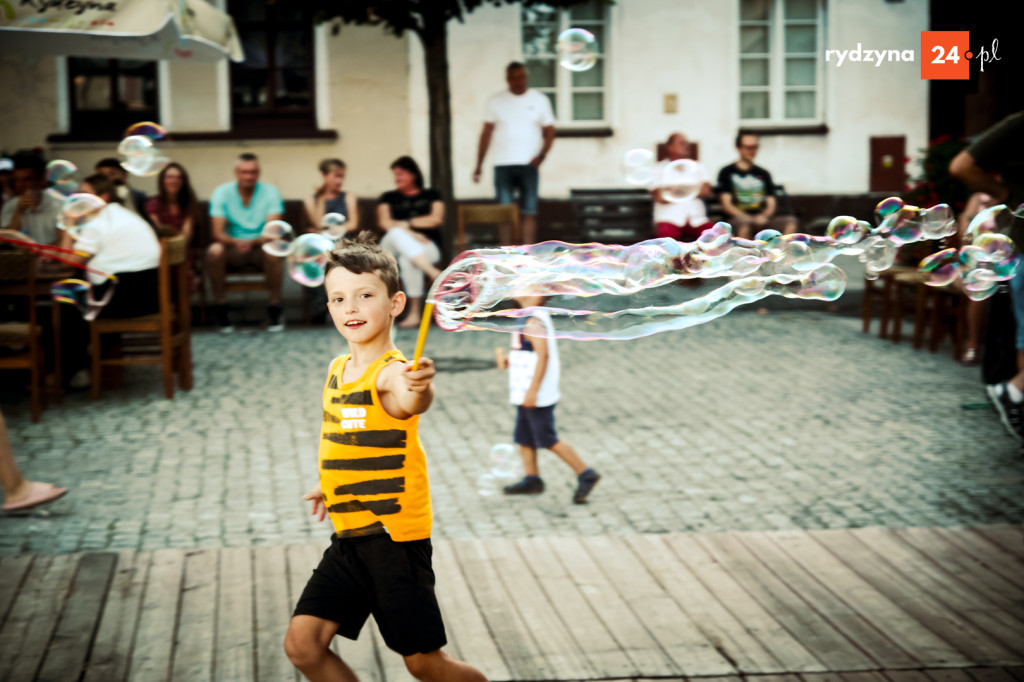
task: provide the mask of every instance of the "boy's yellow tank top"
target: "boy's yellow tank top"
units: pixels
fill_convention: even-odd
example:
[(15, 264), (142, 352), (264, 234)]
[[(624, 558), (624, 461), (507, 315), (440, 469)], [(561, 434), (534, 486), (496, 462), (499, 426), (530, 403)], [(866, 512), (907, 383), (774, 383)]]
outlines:
[(325, 504), (339, 538), (362, 536), (386, 532), (396, 541), (409, 541), (430, 538), (432, 515), (426, 459), (418, 433), (418, 415), (402, 421), (389, 415), (381, 404), (377, 389), (377, 376), (389, 362), (406, 360), (398, 349), (389, 351), (373, 362), (357, 380), (346, 384), (342, 380), (344, 368), (351, 355), (340, 356), (332, 362), (323, 395), (323, 418), (319, 456), (320, 482)]

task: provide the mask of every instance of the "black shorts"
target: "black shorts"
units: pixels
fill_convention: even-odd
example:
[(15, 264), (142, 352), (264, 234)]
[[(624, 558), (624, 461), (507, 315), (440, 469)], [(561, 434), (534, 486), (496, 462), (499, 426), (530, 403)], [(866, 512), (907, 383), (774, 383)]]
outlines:
[(338, 623), (337, 634), (355, 640), (368, 617), (372, 614), (387, 646), (404, 656), (435, 651), (447, 643), (443, 622), (434, 591), (434, 575), (431, 564), (432, 548), (430, 539), (402, 542), (393, 541), (388, 533), (366, 537), (340, 539), (335, 535), (299, 599), (293, 615), (308, 615)]
[(554, 422), (554, 411), (555, 405), (531, 408), (525, 408), (520, 405), (517, 409), (516, 421), (513, 436), (514, 442), (520, 445), (536, 448), (549, 448), (559, 441)]

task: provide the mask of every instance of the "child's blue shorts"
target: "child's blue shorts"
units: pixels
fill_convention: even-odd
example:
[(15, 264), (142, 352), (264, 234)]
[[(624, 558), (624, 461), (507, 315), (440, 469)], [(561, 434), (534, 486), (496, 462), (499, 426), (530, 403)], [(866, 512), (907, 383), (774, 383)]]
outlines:
[(514, 442), (520, 445), (536, 448), (549, 448), (559, 441), (555, 427), (554, 414), (555, 405), (531, 408), (525, 408), (520, 405), (517, 409), (516, 423), (514, 429)]

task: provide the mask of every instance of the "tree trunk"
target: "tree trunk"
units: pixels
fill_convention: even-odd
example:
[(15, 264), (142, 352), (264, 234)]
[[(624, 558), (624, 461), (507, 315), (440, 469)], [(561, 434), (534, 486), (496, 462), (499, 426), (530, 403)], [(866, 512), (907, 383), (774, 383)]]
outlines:
[(434, 17), (426, 16), (423, 28), (418, 32), (424, 51), (428, 101), (429, 121), (428, 125), (430, 160), (430, 185), (440, 193), (445, 203), (445, 219), (442, 229), (447, 259), (454, 256), (453, 249), (454, 236), (452, 226), (455, 220), (455, 200), (453, 182), (451, 143), (451, 115), (446, 22), (444, 16)]

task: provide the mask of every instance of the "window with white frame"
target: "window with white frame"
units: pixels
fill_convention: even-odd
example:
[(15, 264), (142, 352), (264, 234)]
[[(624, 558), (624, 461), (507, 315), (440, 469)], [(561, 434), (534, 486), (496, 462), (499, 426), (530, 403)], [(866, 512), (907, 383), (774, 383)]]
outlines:
[[(523, 60), (526, 66), (530, 87), (544, 93), (551, 101), (556, 121), (560, 125), (604, 123), (607, 116), (607, 68), (609, 25), (607, 3), (603, 0), (590, 0), (565, 10), (559, 10), (543, 4), (524, 5), (521, 16)], [(569, 28), (582, 28), (596, 36), (597, 60), (591, 69), (576, 72), (560, 67), (556, 46), (559, 33)]]
[(823, 69), (820, 57), (823, 36), (824, 6), (821, 0), (740, 0), (740, 80), (739, 111), (741, 120), (783, 124), (816, 123), (823, 121), (822, 83)]

